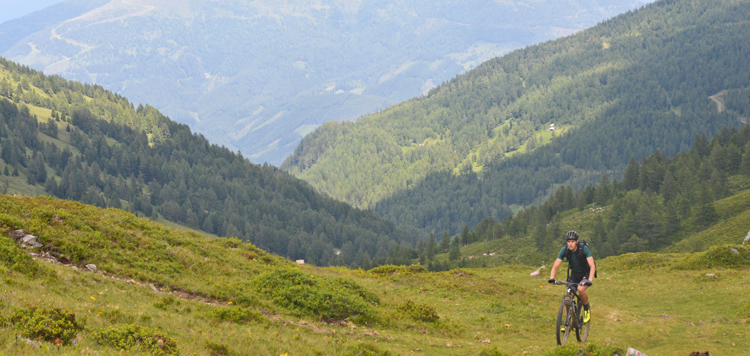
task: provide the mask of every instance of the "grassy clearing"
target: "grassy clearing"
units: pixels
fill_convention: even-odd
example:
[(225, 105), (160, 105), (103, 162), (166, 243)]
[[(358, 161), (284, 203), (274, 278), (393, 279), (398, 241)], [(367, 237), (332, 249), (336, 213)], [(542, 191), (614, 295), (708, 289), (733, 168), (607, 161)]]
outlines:
[[(22, 228), (40, 237), (48, 249), (72, 261), (75, 267), (29, 259), (9, 238), (1, 236), (4, 259), (0, 260), (0, 315), (6, 317), (21, 307), (59, 308), (76, 314), (83, 327), (69, 345), (58, 347), (49, 342), (40, 342), (41, 348), (35, 349), (16, 337), (16, 330), (0, 322), (0, 355), (55, 354), (66, 355), (93, 354), (109, 355), (138, 352), (123, 341), (133, 334), (158, 345), (152, 335), (160, 335), (164, 345), (175, 345), (179, 354), (343, 355), (493, 355), (494, 348), (508, 355), (545, 355), (555, 350), (554, 323), (562, 288), (546, 284), (546, 270), (539, 279), (528, 276), (536, 268), (514, 263), (483, 269), (462, 269), (432, 274), (419, 267), (383, 267), (369, 271), (299, 266), (235, 240), (207, 238), (194, 233), (171, 229), (115, 209), (98, 209), (80, 204), (43, 198), (16, 198), (2, 195), (0, 199), (0, 221), (4, 229)], [(600, 277), (591, 289), (593, 319), (590, 348), (633, 346), (651, 355), (688, 355), (691, 351), (704, 350), (726, 355), (741, 354), (742, 345), (750, 344), (750, 308), (745, 297), (750, 293), (749, 251), (740, 246), (726, 246), (695, 254), (628, 254), (599, 261)], [(83, 270), (85, 263), (97, 264), (98, 273)], [(568, 355), (570, 350), (558, 349), (556, 355)]]

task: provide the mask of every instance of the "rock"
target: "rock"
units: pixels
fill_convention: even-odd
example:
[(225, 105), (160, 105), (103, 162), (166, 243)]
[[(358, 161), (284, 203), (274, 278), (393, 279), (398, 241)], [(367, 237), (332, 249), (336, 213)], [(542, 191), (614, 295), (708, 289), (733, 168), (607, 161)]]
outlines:
[(73, 270), (77, 270), (79, 269), (75, 266), (71, 266), (71, 267)]
[(37, 237), (33, 235), (29, 235), (27, 234), (22, 237), (21, 236), (20, 242), (22, 246), (23, 247), (29, 249), (38, 248), (43, 246)]
[(739, 254), (739, 251), (738, 250), (734, 248), (730, 248), (730, 251), (734, 254)]
[(86, 264), (84, 267), (90, 271), (92, 272), (96, 272), (97, 270), (97, 266), (94, 264)]
[(750, 244), (750, 232), (749, 230), (746, 236), (743, 241), (743, 244)]
[(639, 351), (633, 348), (629, 347), (626, 352), (625, 356), (647, 356), (646, 354)]
[(489, 339), (484, 339), (486, 340), (482, 340), (479, 342), (487, 344), (491, 344), (491, 340)]
[(32, 340), (25, 338), (21, 338), (22, 340), (32, 347), (37, 348), (41, 348), (41, 345), (38, 343)]
[(154, 292), (159, 292), (159, 291), (153, 284), (149, 284), (149, 285)]
[(26, 235), (23, 230), (14, 230), (9, 233), (10, 237), (17, 241), (22, 237), (25, 235)]
[(547, 267), (543, 265), (535, 271), (531, 273), (530, 272), (530, 276), (534, 277), (538, 277), (540, 274), (541, 270), (546, 268)]
[(707, 277), (711, 277), (718, 278), (715, 274), (711, 273), (706, 273), (705, 277), (706, 276)]

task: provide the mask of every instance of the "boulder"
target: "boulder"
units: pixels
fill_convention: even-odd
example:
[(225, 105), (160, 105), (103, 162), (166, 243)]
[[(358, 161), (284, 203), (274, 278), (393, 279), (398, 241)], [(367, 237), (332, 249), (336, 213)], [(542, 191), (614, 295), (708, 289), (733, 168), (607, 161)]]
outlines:
[(646, 356), (646, 354), (640, 351), (630, 347), (628, 347), (625, 355), (628, 356)]
[(43, 246), (37, 237), (33, 235), (29, 235), (27, 234), (22, 237), (21, 236), (20, 242), (22, 246), (23, 247), (29, 249), (38, 248)]
[(738, 250), (734, 248), (730, 248), (730, 251), (734, 254), (739, 254), (739, 251)]
[(94, 264), (86, 264), (84, 267), (90, 271), (92, 272), (96, 272), (97, 270), (97, 266)]
[(17, 241), (25, 235), (26, 235), (24, 231), (22, 230), (13, 230), (15, 231), (11, 231), (10, 234), (11, 238), (12, 238)]
[(744, 239), (743, 244), (750, 244), (750, 232), (749, 230), (745, 238)]

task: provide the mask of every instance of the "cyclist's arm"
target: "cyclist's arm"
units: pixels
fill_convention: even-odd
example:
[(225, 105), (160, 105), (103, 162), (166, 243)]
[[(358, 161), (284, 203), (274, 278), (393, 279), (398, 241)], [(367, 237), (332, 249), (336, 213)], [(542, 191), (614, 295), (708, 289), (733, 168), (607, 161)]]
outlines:
[(551, 270), (550, 279), (554, 279), (559, 268), (562, 263), (562, 260), (558, 258), (555, 261), (553, 266)]
[(596, 267), (594, 262), (594, 258), (593, 257), (589, 257), (588, 259), (587, 257), (588, 266), (589, 264), (590, 270), (589, 281), (593, 281), (596, 271)]

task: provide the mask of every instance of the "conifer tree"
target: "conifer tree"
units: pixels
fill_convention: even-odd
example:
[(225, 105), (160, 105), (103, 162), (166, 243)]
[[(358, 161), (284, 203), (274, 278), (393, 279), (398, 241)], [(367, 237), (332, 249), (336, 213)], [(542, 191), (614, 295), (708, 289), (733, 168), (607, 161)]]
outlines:
[(631, 157), (626, 168), (624, 175), (624, 182), (626, 189), (630, 190), (635, 189), (639, 187), (640, 172), (639, 165), (635, 158)]
[(435, 239), (433, 233), (430, 233), (428, 242), (426, 247), (426, 251), (427, 259), (430, 261), (432, 261), (434, 257), (435, 253), (436, 245)]

